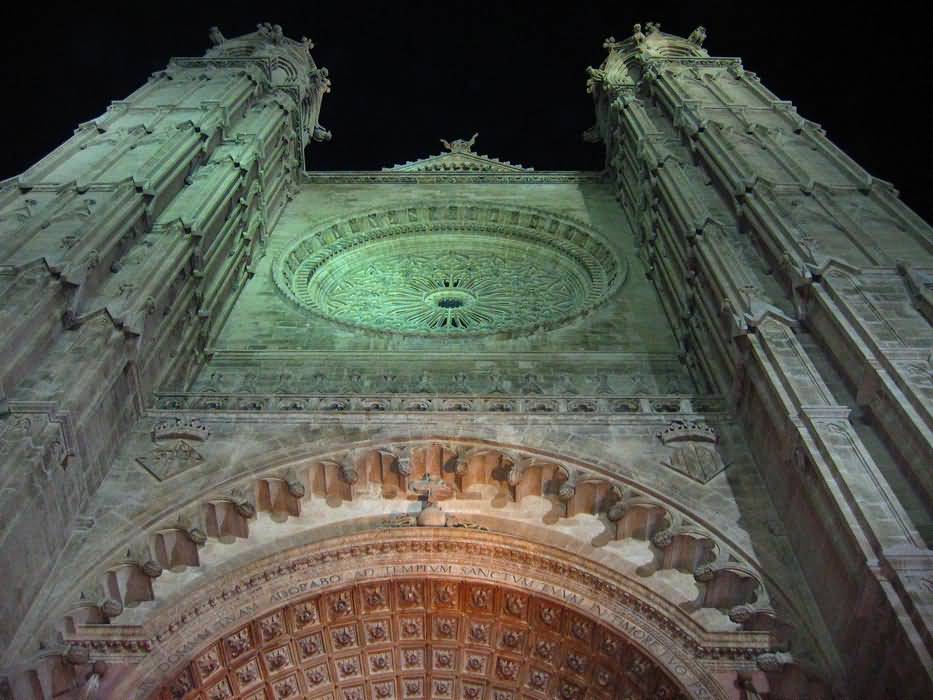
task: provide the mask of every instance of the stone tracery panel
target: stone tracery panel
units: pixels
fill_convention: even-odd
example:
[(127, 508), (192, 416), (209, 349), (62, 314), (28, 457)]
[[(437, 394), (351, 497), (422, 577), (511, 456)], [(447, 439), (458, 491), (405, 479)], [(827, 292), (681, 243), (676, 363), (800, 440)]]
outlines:
[(685, 698), (677, 683), (644, 654), (602, 624), (550, 600), (501, 585), (433, 578), (386, 581), (373, 580), (298, 601), (257, 618), (199, 651), (171, 681), (152, 695), (150, 700), (278, 700), (301, 697), (334, 700), (526, 700), (555, 697), (567, 700), (622, 698)]
[(535, 210), (471, 203), (465, 204), (412, 206), (398, 210), (384, 210), (319, 225), (314, 232), (290, 245), (275, 263), (273, 275), (279, 290), (293, 303), (327, 319), (352, 327), (375, 331), (434, 336), (445, 335), (519, 334), (555, 326), (586, 313), (613, 293), (625, 279), (626, 265), (597, 234), (581, 222)]

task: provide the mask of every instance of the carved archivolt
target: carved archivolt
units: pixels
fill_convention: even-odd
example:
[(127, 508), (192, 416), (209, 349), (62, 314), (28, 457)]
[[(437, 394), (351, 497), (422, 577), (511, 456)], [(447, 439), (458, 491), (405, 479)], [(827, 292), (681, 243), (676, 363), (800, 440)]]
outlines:
[[(654, 559), (638, 568), (637, 575), (647, 577), (666, 569), (692, 574), (702, 594), (683, 608), (688, 613), (703, 607), (736, 612), (735, 620), (754, 621), (755, 629), (764, 629), (773, 617), (768, 595), (754, 566), (740, 551), (667, 504), (597, 472), (540, 456), (495, 447), (431, 441), (383, 445), (317, 458), (240, 483), (226, 492), (210, 494), (151, 530), (130, 547), (135, 557), (120, 556), (101, 576), (99, 588), (89, 581), (81, 604), (66, 617), (68, 630), (81, 623), (105, 621), (156, 597), (159, 587), (151, 582), (165, 570), (175, 572), (201, 566), (199, 551), (208, 541), (227, 543), (249, 539), (253, 522), (259, 513), (274, 523), (284, 523), (323, 502), (332, 507), (381, 499), (398, 501), (398, 511), (411, 513), (412, 500), (450, 500), (454, 512), (458, 501), (486, 500), (496, 507), (534, 497), (551, 503), (538, 527), (581, 516), (597, 519), (604, 529), (590, 544), (600, 547), (614, 540), (636, 539), (649, 544)], [(711, 439), (710, 433), (691, 425), (688, 437)], [(181, 427), (170, 422), (162, 426), (173, 437)], [(681, 437), (685, 426), (673, 424), (671, 433)], [(500, 517), (511, 517), (503, 509)]]
[(525, 590), (492, 583), (427, 577), (401, 578), (396, 580), (372, 579), (295, 601), (245, 623), (198, 651), (167, 684), (149, 696), (151, 700), (227, 699), (260, 700), (316, 696), (344, 700), (517, 700), (521, 697), (578, 700), (585, 698), (685, 698), (679, 683), (643, 652), (601, 622), (547, 598), (530, 594)]
[[(620, 697), (605, 688), (625, 689), (635, 697), (727, 697), (711, 674), (713, 670), (755, 668), (757, 658), (771, 651), (769, 635), (756, 633), (707, 634), (677, 610), (664, 610), (633, 595), (618, 575), (566, 552), (488, 533), (424, 528), (413, 531), (391, 530), (372, 531), (286, 551), (201, 585), (181, 602), (154, 611), (145, 627), (88, 625), (67, 636), (66, 662), (79, 673), (96, 658), (106, 658), (111, 665), (107, 687), (113, 696), (135, 700), (179, 698), (205, 700), (218, 684), (243, 700), (262, 687), (274, 698), (293, 697), (276, 685), (288, 676), (305, 697), (320, 690), (340, 695), (347, 688), (363, 686), (366, 698), (376, 697), (373, 683), (395, 681), (396, 697), (405, 696), (398, 683), (409, 677), (448, 678), (458, 692), (474, 681), (489, 693), (496, 689), (543, 698), (561, 694), (564, 682), (600, 697)], [(535, 670), (550, 672), (546, 689), (526, 688)], [(423, 664), (404, 665), (407, 651), (423, 652)], [(234, 675), (255, 659), (258, 667), (241, 678)]]

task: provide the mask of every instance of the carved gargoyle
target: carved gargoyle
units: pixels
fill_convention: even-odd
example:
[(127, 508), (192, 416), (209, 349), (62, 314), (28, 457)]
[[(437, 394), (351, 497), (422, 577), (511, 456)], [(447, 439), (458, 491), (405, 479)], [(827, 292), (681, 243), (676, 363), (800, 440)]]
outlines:
[(472, 148), (478, 136), (478, 131), (469, 140), (461, 139), (457, 139), (451, 142), (449, 142), (444, 139), (440, 139), (441, 142), (448, 151), (455, 153), (473, 153)]
[(313, 129), (311, 135), (312, 140), (319, 142), (328, 142), (333, 139), (332, 132), (325, 128), (320, 124), (316, 124)]
[(213, 46), (218, 46), (224, 43), (226, 40), (224, 36), (217, 26), (213, 26), (209, 28), (209, 38)]
[(645, 34), (642, 32), (642, 28), (641, 24), (636, 23), (633, 27), (633, 37), (635, 44), (639, 47), (643, 46), (646, 38)]
[(707, 34), (704, 26), (700, 25), (690, 33), (687, 41), (699, 47), (701, 47), (707, 36)]

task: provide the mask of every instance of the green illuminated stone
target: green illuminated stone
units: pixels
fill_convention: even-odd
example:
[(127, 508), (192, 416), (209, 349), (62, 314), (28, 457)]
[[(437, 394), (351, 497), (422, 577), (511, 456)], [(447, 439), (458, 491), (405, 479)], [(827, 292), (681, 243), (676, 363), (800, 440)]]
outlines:
[[(332, 225), (293, 244), (278, 261), (274, 273), (280, 290), (301, 307), (338, 323), (370, 330), (416, 335), (509, 333), (517, 334), (557, 325), (588, 311), (622, 281), (624, 268), (592, 232), (530, 212), (483, 209), (471, 203), (469, 219), (460, 208), (409, 210), (409, 224), (398, 224), (398, 212), (379, 212), (342, 225)], [(335, 235), (341, 228), (353, 231), (365, 217), (370, 228), (343, 236)]]

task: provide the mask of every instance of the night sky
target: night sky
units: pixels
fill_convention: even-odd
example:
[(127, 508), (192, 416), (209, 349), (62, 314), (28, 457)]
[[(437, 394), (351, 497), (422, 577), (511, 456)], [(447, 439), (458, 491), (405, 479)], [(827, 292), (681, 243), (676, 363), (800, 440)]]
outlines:
[(4, 147), (0, 152), (0, 177), (14, 176), (67, 138), (78, 124), (101, 114), (111, 100), (124, 98), (173, 55), (201, 55), (208, 47), (207, 28), (216, 23), (228, 37), (252, 31), (259, 20), (281, 24), (289, 37), (311, 36), (316, 62), (329, 68), (334, 88), (323, 104), (322, 123), (334, 133), (334, 141), (312, 147), (311, 169), (374, 169), (440, 152), (439, 139), (466, 138), (479, 131), (476, 151), (539, 169), (601, 169), (601, 146), (582, 143), (580, 134), (593, 123), (591, 98), (585, 93), (585, 66), (598, 66), (605, 54), (601, 44), (606, 35), (629, 36), (633, 22), (660, 21), (664, 30), (685, 36), (700, 22), (709, 30), (706, 47), (712, 55), (739, 56), (777, 95), (794, 103), (802, 115), (823, 125), (830, 138), (875, 176), (894, 182), (908, 204), (928, 220), (933, 220), (933, 148), (930, 70), (932, 30), (917, 11), (879, 3), (874, 12), (823, 12), (817, 3), (662, 3), (391, 2), (377, 4), (334, 0), (276, 7), (275, 3), (124, 3), (110, 12), (95, 3), (33, 3), (5, 20), (5, 57), (2, 68)]

